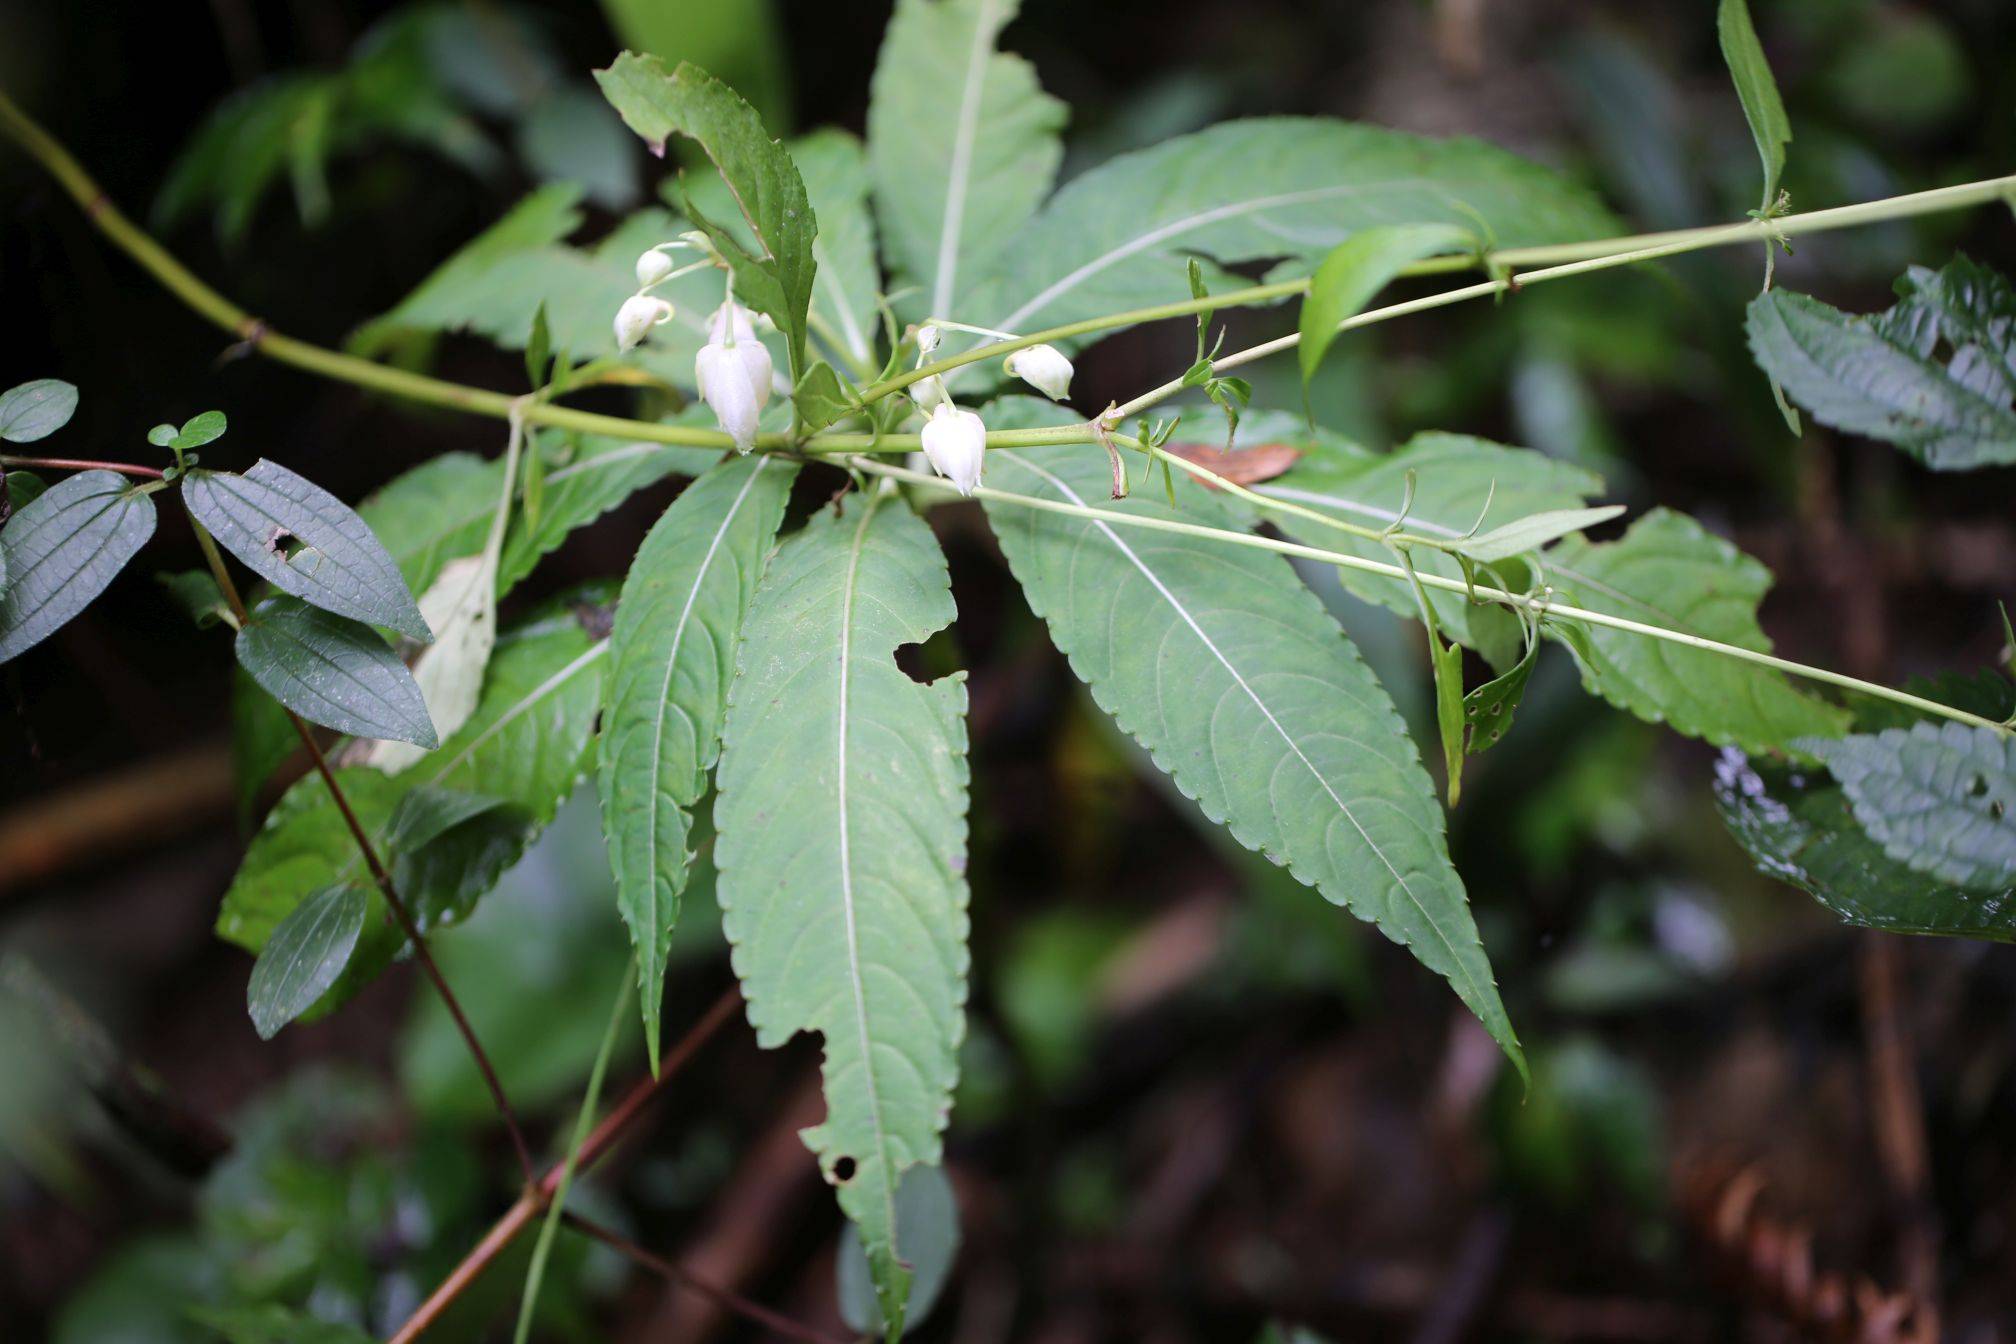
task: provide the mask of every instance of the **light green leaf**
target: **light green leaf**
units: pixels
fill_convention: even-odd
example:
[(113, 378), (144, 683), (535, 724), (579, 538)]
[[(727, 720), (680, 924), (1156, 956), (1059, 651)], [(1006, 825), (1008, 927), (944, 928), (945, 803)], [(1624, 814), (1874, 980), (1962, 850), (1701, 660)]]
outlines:
[(839, 355), (864, 368), (872, 366), (878, 318), (877, 297), (881, 288), (874, 227), (867, 201), (867, 170), (860, 142), (844, 131), (827, 127), (793, 142), (790, 152), (799, 169), (820, 227), (812, 248), (817, 266), (811, 312), (839, 338)]
[(967, 779), (963, 676), (920, 686), (899, 668), (892, 655), (945, 626), (955, 614), (944, 560), (929, 528), (896, 497), (881, 492), (825, 511), (784, 544), (768, 569), (746, 624), (726, 723), (715, 813), (722, 917), (760, 1045), (776, 1048), (802, 1030), (822, 1035), (827, 1119), (802, 1135), (861, 1235), (884, 1319), (900, 1330), (911, 1275), (898, 1260), (897, 1188), (906, 1168), (937, 1163), (957, 1069), (969, 959), (965, 859)]
[(566, 86), (548, 90), (532, 106), (517, 128), (518, 151), (528, 171), (541, 182), (571, 181), (580, 183), (589, 198), (606, 209), (623, 210), (635, 203), (638, 193), (635, 145), (605, 101), (584, 87)]
[(392, 558), (364, 520), (332, 494), (278, 463), (263, 459), (244, 474), (192, 470), (185, 479), (182, 492), (191, 513), (227, 551), (277, 587), (320, 608), (355, 621), (388, 627), (423, 643), (434, 638)]
[(793, 402), (801, 429), (811, 431), (824, 428), (861, 409), (858, 399), (851, 394), (838, 373), (825, 360), (816, 360), (799, 381), (793, 392)]
[(1262, 258), (1284, 258), (1283, 272), (1309, 274), (1328, 252), (1357, 231), (1373, 226), (1439, 222), (1476, 230), (1482, 217), (1499, 247), (1547, 243), (1613, 235), (1618, 224), (1587, 191), (1546, 169), (1474, 140), (1434, 140), (1362, 125), (1318, 119), (1265, 118), (1231, 122), (1112, 160), (1069, 183), (1009, 244), (993, 268), (999, 275), (966, 305), (984, 325), (1018, 332), (1188, 297), (1184, 257), (1195, 253), (1225, 264)]
[(1769, 211), (1777, 197), (1779, 180), (1785, 163), (1785, 147), (1794, 137), (1774, 78), (1752, 22), (1747, 0), (1721, 0), (1717, 23), (1721, 51), (1734, 82), (1760, 156), (1764, 175), (1761, 208)]
[(2016, 880), (2016, 733), (1945, 721), (1832, 740), (1807, 740), (1797, 745), (1822, 759), (1846, 792), (1860, 823), (1890, 858), (1949, 883), (1981, 890), (2006, 888)]
[[(961, 1238), (959, 1214), (953, 1187), (940, 1165), (917, 1165), (904, 1173), (896, 1195), (897, 1224), (900, 1230), (899, 1258), (910, 1267), (913, 1277), (904, 1319), (904, 1333), (912, 1331), (925, 1320), (941, 1293), (959, 1249)], [(836, 1294), (842, 1319), (849, 1329), (861, 1334), (883, 1335), (887, 1327), (874, 1293), (869, 1264), (858, 1231), (851, 1225), (843, 1229), (836, 1261)]]
[(22, 443), (40, 440), (64, 426), (73, 417), (78, 401), (78, 389), (70, 383), (54, 379), (40, 379), (16, 386), (0, 394), (0, 440)]
[(1980, 891), (1963, 890), (1913, 869), (1889, 855), (1858, 821), (1844, 788), (1822, 773), (1753, 760), (1726, 748), (1716, 768), (1715, 795), (1725, 823), (1762, 872), (1802, 888), (1847, 923), (1904, 933), (1941, 934), (2016, 942), (2016, 875)]
[(211, 410), (197, 415), (184, 423), (171, 441), (173, 447), (186, 451), (204, 446), (222, 437), (228, 431), (228, 419), (223, 411)]
[(1300, 312), (1298, 357), (1305, 391), (1344, 321), (1356, 314), (1411, 263), (1438, 253), (1476, 250), (1477, 244), (1471, 230), (1452, 224), (1375, 226), (1355, 233), (1330, 252), (1316, 269)]
[[(1337, 447), (1334, 440), (1318, 440), (1289, 473), (1256, 487), (1261, 494), (1326, 512), (1356, 525), (1382, 528), (1395, 522), (1408, 495), (1407, 474), (1412, 471), (1416, 480), (1404, 530), (1455, 540), (1475, 527), (1494, 528), (1537, 513), (1576, 506), (1604, 489), (1601, 479), (1579, 467), (1530, 450), (1444, 433), (1423, 433), (1393, 453), (1381, 455)], [(1461, 593), (1430, 589), (1426, 597), (1449, 638), (1478, 651), (1498, 669), (1509, 668), (1524, 649), (1524, 635), (1517, 618), (1500, 607), (1470, 603)], [(1384, 545), (1289, 515), (1273, 519), (1300, 542), (1375, 560), (1391, 560)], [(1338, 578), (1353, 594), (1409, 617), (1418, 615), (1416, 601), (1403, 581), (1340, 568)], [(1420, 572), (1454, 580), (1464, 577), (1455, 557), (1422, 549), (1414, 558)]]
[(248, 1011), (260, 1039), (269, 1041), (279, 1030), (308, 1010), (337, 982), (349, 961), (363, 927), (369, 901), (363, 888), (352, 881), (321, 888), (304, 899), (274, 930), (255, 963), (247, 988)]
[(1458, 547), (1464, 555), (1481, 563), (1498, 563), (1541, 548), (1565, 536), (1621, 516), (1626, 511), (1622, 505), (1585, 508), (1547, 510), (1514, 520), (1460, 542)]
[(2002, 275), (1958, 256), (1939, 272), (1914, 266), (1899, 283), (1900, 301), (1884, 314), (1852, 316), (1809, 297), (1776, 289), (1759, 295), (1748, 308), (1747, 328), (1754, 358), (1791, 398), (1829, 427), (1891, 442), (1935, 470), (1964, 470), (2016, 462), (2016, 297)]
[(690, 808), (700, 799), (716, 758), (737, 642), (783, 513), (797, 466), (773, 457), (754, 455), (726, 460), (683, 492), (646, 536), (625, 582), (611, 636), (598, 770), (605, 831), (620, 909), (635, 949), (648, 1055), (655, 1063), (666, 960), (687, 875)]
[(260, 602), (236, 637), (235, 650), (240, 665), (268, 694), (307, 720), (352, 736), (412, 743), (430, 750), (439, 743), (436, 731), (413, 675), (371, 627), (277, 594)]
[(688, 212), (729, 262), (739, 300), (771, 316), (785, 336), (793, 382), (804, 369), (807, 320), (816, 267), (812, 246), (819, 227), (797, 168), (784, 148), (769, 136), (759, 116), (738, 94), (698, 67), (683, 61), (669, 75), (656, 57), (626, 51), (596, 77), (606, 97), (629, 126), (662, 158), (667, 138), (675, 132), (698, 141), (726, 185), (753, 244), (751, 249), (733, 230), (689, 208)]
[[(1763, 565), (1685, 515), (1658, 508), (1638, 519), (1619, 541), (1594, 544), (1573, 536), (1549, 552), (1545, 568), (1561, 602), (1762, 652), (1772, 647), (1758, 624), (1758, 607), (1773, 579)], [(1726, 656), (1603, 626), (1589, 626), (1581, 639), (1567, 639), (1590, 691), (1651, 722), (1665, 722), (1678, 732), (1754, 752), (1786, 748), (1802, 737), (1837, 737), (1847, 728), (1847, 714), (1794, 688), (1780, 672)]]
[(9, 580), (0, 594), (0, 663), (14, 659), (77, 615), (104, 590), (154, 532), (156, 517), (152, 499), (136, 492), (122, 476), (111, 471), (91, 470), (66, 478), (17, 511), (0, 534), (0, 554)]
[[(1213, 820), (1403, 946), (1448, 982), (1516, 1062), (1520, 1055), (1444, 840), (1444, 818), (1414, 745), (1387, 695), (1316, 598), (1280, 556), (1161, 532), (1120, 531), (1105, 524), (989, 502), (988, 516), (1027, 598), (1096, 700)], [(990, 452), (989, 477), (996, 488), (1074, 503), (1100, 500), (1107, 469), (1103, 454), (1080, 446)], [(1194, 522), (1231, 522), (1212, 496), (1186, 479), (1176, 483), (1180, 514), (1146, 492), (1102, 507)]]
[[(448, 561), (432, 587), (422, 594), (419, 608), (427, 625), (436, 632), (435, 642), (419, 653), (411, 674), (433, 724), (442, 733), (454, 735), (473, 714), (483, 689), (485, 672), (496, 640), (496, 554), (489, 551)], [(365, 762), (394, 775), (419, 762), (425, 752), (392, 740), (382, 740), (368, 749)]]
[(957, 301), (990, 273), (993, 262), (1048, 195), (1061, 158), (1060, 134), (1067, 116), (1063, 103), (1043, 92), (1028, 61), (995, 50), (1001, 30), (1015, 18), (1020, 0), (899, 0), (878, 57), (868, 117), (869, 154), (877, 212), (898, 282), (920, 289), (913, 306), (921, 315), (955, 316)]

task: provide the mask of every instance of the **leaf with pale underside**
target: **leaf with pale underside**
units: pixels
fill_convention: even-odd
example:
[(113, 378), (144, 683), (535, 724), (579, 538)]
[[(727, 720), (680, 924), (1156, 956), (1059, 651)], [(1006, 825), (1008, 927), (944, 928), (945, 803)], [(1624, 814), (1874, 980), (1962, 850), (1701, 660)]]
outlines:
[(1862, 826), (1890, 858), (1947, 883), (1975, 889), (2005, 889), (2016, 881), (2016, 732), (1943, 720), (1838, 739), (1801, 742), (1800, 746), (1822, 760), (1844, 789)]
[(759, 1044), (775, 1048), (803, 1030), (822, 1035), (827, 1118), (802, 1134), (864, 1243), (883, 1317), (900, 1331), (910, 1276), (897, 1257), (896, 1191), (906, 1168), (938, 1162), (958, 1064), (968, 968), (965, 818), (968, 777), (963, 676), (920, 685), (898, 667), (893, 653), (942, 629), (955, 615), (945, 562), (931, 531), (897, 496), (881, 493), (821, 512), (772, 559), (745, 625), (717, 780), (718, 888), (724, 923)]
[(0, 663), (16, 658), (77, 615), (96, 598), (153, 534), (156, 518), (153, 502), (117, 473), (95, 469), (66, 478), (17, 510), (0, 533), (0, 552), (8, 578), (0, 594)]
[(63, 427), (73, 417), (78, 401), (78, 391), (74, 385), (57, 379), (40, 379), (16, 386), (0, 394), (0, 440), (18, 443), (37, 441)]
[[(420, 600), (420, 612), (436, 638), (415, 660), (412, 675), (428, 712), (441, 733), (453, 735), (471, 717), (482, 693), (485, 673), (496, 639), (496, 556), (493, 551), (450, 560)], [(419, 760), (425, 752), (389, 739), (373, 745), (365, 760), (390, 774), (406, 770)]]
[[(1444, 817), (1417, 751), (1391, 701), (1320, 602), (1282, 557), (1251, 549), (988, 502), (988, 515), (1023, 592), (1096, 700), (1216, 823), (1401, 944), (1448, 982), (1516, 1062), (1522, 1057), (1446, 846)], [(1005, 491), (1149, 516), (1229, 526), (1233, 520), (1207, 492), (1179, 479), (1176, 510), (1147, 493), (1104, 503), (1107, 464), (1095, 447), (1071, 446), (990, 451), (989, 484)], [(1017, 413), (996, 402), (988, 423), (1012, 425)]]
[(355, 737), (408, 743), (430, 750), (440, 741), (419, 687), (404, 664), (371, 627), (282, 595), (273, 595), (256, 605), (234, 641), (237, 660), (255, 682), (277, 701), (309, 721)]
[(776, 457), (753, 455), (726, 460), (686, 489), (649, 532), (628, 572), (611, 637), (598, 770), (604, 826), (620, 911), (635, 947), (648, 1057), (657, 1061), (659, 1017), (668, 952), (687, 876), (690, 809), (700, 798), (716, 758), (739, 635), (775, 536), (797, 467)]
[(1626, 511), (1623, 505), (1547, 510), (1522, 517), (1455, 543), (1462, 554), (1481, 563), (1497, 563), (1537, 550), (1568, 535), (1617, 518)]
[(341, 977), (362, 931), (368, 904), (365, 890), (353, 881), (328, 886), (308, 896), (275, 929), (255, 963), (247, 988), (247, 1009), (260, 1039), (269, 1040), (283, 1027), (313, 1006)]

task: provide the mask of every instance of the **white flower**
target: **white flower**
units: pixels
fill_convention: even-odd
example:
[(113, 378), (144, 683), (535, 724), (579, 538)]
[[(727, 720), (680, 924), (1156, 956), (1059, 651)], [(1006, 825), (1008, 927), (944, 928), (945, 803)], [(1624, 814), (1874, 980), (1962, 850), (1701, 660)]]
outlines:
[(673, 261), (662, 249), (663, 245), (646, 251), (639, 256), (635, 265), (635, 274), (641, 290), (650, 288), (665, 279), (675, 267)]
[(696, 357), (696, 378), (701, 399), (714, 411), (721, 428), (731, 436), (739, 452), (748, 452), (753, 445), (760, 414), (772, 391), (773, 361), (767, 348), (755, 338), (748, 311), (728, 302), (710, 318), (710, 340)]
[(717, 344), (730, 344), (755, 340), (754, 317), (749, 309), (728, 299), (711, 314), (707, 322), (709, 342)]
[(961, 495), (970, 495), (980, 482), (984, 465), (986, 428), (976, 413), (958, 407), (948, 401), (939, 404), (922, 431), (923, 452), (933, 468), (952, 483)]
[(918, 329), (916, 335), (917, 346), (920, 355), (927, 358), (938, 349), (941, 339), (941, 331), (937, 326), (928, 324)]
[(1012, 376), (1019, 377), (1053, 400), (1062, 401), (1068, 396), (1069, 384), (1074, 372), (1072, 362), (1052, 346), (1040, 344), (1009, 354), (1004, 361), (1004, 369)]
[(910, 383), (908, 393), (919, 408), (928, 412), (950, 400), (942, 375), (932, 375)]
[(628, 351), (637, 345), (652, 327), (663, 324), (672, 318), (674, 310), (669, 302), (648, 295), (638, 294), (626, 300), (622, 305), (614, 321), (614, 332), (621, 351)]

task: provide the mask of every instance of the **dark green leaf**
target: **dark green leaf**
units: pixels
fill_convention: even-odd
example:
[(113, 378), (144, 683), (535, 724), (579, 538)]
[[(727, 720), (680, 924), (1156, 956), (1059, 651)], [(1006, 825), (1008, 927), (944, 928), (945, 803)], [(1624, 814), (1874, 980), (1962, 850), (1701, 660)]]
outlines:
[(1823, 760), (1844, 789), (1862, 826), (1890, 858), (1949, 883), (1977, 890), (2004, 889), (2016, 881), (2016, 732), (1944, 721), (1833, 740), (1808, 740), (1797, 745)]
[(24, 508), (47, 491), (47, 483), (33, 473), (17, 469), (5, 471), (6, 493), (4, 503), (5, 507), (0, 509), (0, 523), (4, 523), (8, 515)]
[(232, 748), (234, 807), (241, 830), (250, 830), (260, 796), (273, 772), (301, 746), (299, 737), (283, 709), (240, 666), (234, 666), (232, 674)]
[(1329, 253), (1315, 271), (1301, 309), (1299, 356), (1304, 391), (1339, 332), (1339, 324), (1356, 314), (1410, 264), (1437, 253), (1477, 249), (1472, 232), (1454, 224), (1429, 223), (1370, 227), (1353, 234)]
[(1526, 652), (1509, 671), (1469, 692), (1464, 698), (1463, 709), (1467, 730), (1466, 753), (1472, 755), (1479, 754), (1499, 742), (1510, 730), (1515, 712), (1537, 663), (1540, 642), (1536, 639), (1529, 642)]
[(552, 355), (550, 330), (546, 313), (546, 304), (542, 301), (535, 312), (525, 348), (525, 365), (531, 390), (537, 391), (544, 388), (549, 380)]
[(15, 658), (81, 612), (104, 589), (154, 532), (156, 517), (152, 499), (135, 491), (120, 474), (94, 469), (67, 478), (18, 510), (0, 533), (7, 583), (0, 595), (0, 663)]
[[(941, 1165), (917, 1165), (906, 1171), (895, 1193), (895, 1219), (898, 1230), (897, 1253), (910, 1266), (913, 1277), (903, 1319), (903, 1334), (911, 1332), (927, 1318), (943, 1289), (960, 1246), (961, 1231), (955, 1193)], [(872, 1286), (869, 1263), (857, 1230), (851, 1223), (843, 1229), (836, 1261), (836, 1291), (842, 1320), (856, 1333), (882, 1335), (887, 1327)]]
[(364, 889), (352, 881), (326, 887), (307, 896), (274, 930), (255, 963), (247, 988), (248, 1011), (259, 1037), (267, 1040), (310, 1008), (338, 981), (350, 958), (364, 925), (368, 902)]
[(1785, 147), (1792, 139), (1791, 128), (1774, 78), (1759, 41), (1746, 0), (1721, 0), (1718, 16), (1718, 35), (1723, 57), (1729, 69), (1759, 153), (1763, 171), (1762, 209), (1771, 210), (1778, 193), (1778, 185), (1785, 161)]
[(860, 409), (857, 399), (851, 395), (838, 373), (825, 360), (817, 360), (799, 380), (792, 396), (801, 431), (814, 431), (825, 428)]
[(230, 615), (229, 607), (214, 578), (207, 570), (191, 570), (182, 572), (157, 574), (156, 579), (184, 609), (199, 628), (210, 628)]
[(418, 787), (401, 798), (387, 823), (384, 839), (387, 847), (400, 855), (414, 852), (468, 821), (504, 806), (503, 800), (483, 795), (433, 787)]
[(257, 604), (235, 641), (239, 663), (259, 685), (283, 705), (310, 721), (353, 736), (408, 742), (432, 750), (439, 742), (421, 693), (407, 668), (372, 628), (278, 594)]
[(56, 379), (42, 379), (19, 385), (0, 394), (0, 439), (18, 443), (40, 440), (64, 426), (73, 417), (78, 401), (78, 391), (74, 385)]

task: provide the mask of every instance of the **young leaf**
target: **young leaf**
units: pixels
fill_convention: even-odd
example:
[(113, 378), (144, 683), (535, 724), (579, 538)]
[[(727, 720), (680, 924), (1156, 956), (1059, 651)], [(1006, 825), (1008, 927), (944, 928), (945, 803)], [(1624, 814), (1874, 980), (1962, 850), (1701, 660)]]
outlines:
[[(1572, 535), (1550, 552), (1545, 570), (1565, 603), (1765, 652), (1772, 646), (1757, 622), (1757, 610), (1772, 580), (1767, 568), (1686, 516), (1661, 508), (1642, 516), (1618, 541), (1596, 544)], [(1667, 722), (1675, 731), (1754, 752), (1784, 748), (1804, 737), (1839, 737), (1849, 722), (1846, 713), (1793, 687), (1780, 672), (1751, 663), (1602, 626), (1589, 626), (1580, 638), (1565, 639), (1580, 664), (1585, 684), (1594, 693), (1650, 722)]]
[(1843, 787), (1862, 826), (1890, 858), (1943, 881), (1978, 890), (2005, 888), (2016, 880), (2016, 734), (1946, 721), (1839, 739), (1802, 741), (1798, 747), (1820, 758)]
[(807, 319), (815, 273), (813, 244), (818, 228), (802, 179), (786, 150), (768, 135), (759, 116), (740, 96), (700, 68), (684, 61), (669, 75), (656, 57), (626, 51), (596, 77), (602, 91), (624, 120), (661, 157), (670, 134), (679, 133), (698, 142), (725, 182), (748, 234), (741, 236), (688, 206), (688, 212), (730, 263), (739, 300), (771, 316), (785, 336), (793, 381), (804, 371)]
[(1510, 670), (1469, 692), (1463, 699), (1463, 712), (1466, 729), (1465, 751), (1470, 755), (1479, 754), (1499, 742), (1511, 728), (1515, 712), (1537, 663), (1540, 641), (1535, 638), (1528, 641), (1526, 652)]
[(1453, 224), (1437, 223), (1370, 227), (1353, 234), (1329, 253), (1316, 269), (1301, 309), (1299, 355), (1301, 375), (1305, 393), (1325, 353), (1339, 334), (1339, 324), (1360, 311), (1409, 264), (1438, 253), (1476, 249), (1476, 242), (1470, 230)]
[(364, 889), (352, 881), (323, 887), (303, 900), (274, 930), (255, 963), (247, 988), (247, 1009), (260, 1039), (269, 1041), (283, 1027), (311, 1008), (341, 977), (363, 929), (368, 903)]
[(850, 394), (839, 374), (825, 360), (816, 360), (799, 381), (793, 393), (793, 401), (801, 430), (812, 431), (824, 428), (860, 409), (858, 399)]
[(1721, 50), (1734, 82), (1761, 159), (1763, 173), (1762, 210), (1769, 211), (1777, 198), (1779, 181), (1785, 162), (1785, 147), (1792, 139), (1791, 128), (1775, 81), (1753, 25), (1747, 0), (1721, 0), (1717, 24)]
[(775, 1048), (802, 1030), (823, 1036), (827, 1119), (802, 1135), (862, 1237), (881, 1310), (893, 1336), (901, 1327), (911, 1275), (898, 1258), (897, 1187), (906, 1168), (937, 1163), (957, 1069), (968, 965), (965, 866), (967, 775), (963, 677), (919, 685), (895, 663), (895, 649), (926, 639), (955, 615), (945, 563), (930, 529), (896, 497), (879, 493), (823, 512), (781, 547), (766, 574), (746, 623), (724, 734), (716, 809), (720, 905), (759, 1044)]
[(1482, 564), (1497, 563), (1539, 549), (1571, 533), (1580, 531), (1617, 517), (1626, 512), (1623, 505), (1547, 510), (1520, 518), (1461, 542), (1459, 547), (1463, 555)]
[(228, 431), (228, 421), (224, 411), (212, 410), (199, 414), (183, 424), (171, 442), (173, 447), (186, 451), (202, 447), (222, 437)]
[(529, 387), (536, 393), (547, 386), (552, 370), (552, 340), (544, 301), (535, 310), (524, 352)]
[(952, 316), (962, 295), (990, 273), (990, 265), (1048, 195), (1063, 153), (1059, 137), (1067, 116), (1063, 103), (1043, 92), (1030, 65), (1020, 57), (996, 51), (999, 34), (1015, 17), (1020, 0), (899, 0), (877, 59), (868, 118), (869, 157), (878, 218), (900, 285), (915, 285), (919, 292), (913, 306), (921, 314)]
[(1801, 887), (1847, 923), (1904, 933), (1940, 934), (2016, 942), (2016, 876), (1980, 891), (1963, 890), (1916, 871), (1893, 857), (1860, 826), (1842, 787), (1824, 774), (1750, 759), (1733, 749), (1725, 749), (1716, 768), (1715, 794), (1722, 816), (1731, 833), (1763, 873)]
[(787, 501), (796, 466), (774, 457), (754, 455), (728, 459), (684, 491), (647, 535), (625, 582), (611, 636), (598, 770), (605, 834), (621, 912), (635, 948), (648, 1055), (655, 1065), (666, 959), (687, 874), (690, 809), (705, 790), (707, 772), (716, 760), (737, 642)]
[[(1122, 531), (1101, 523), (989, 503), (988, 515), (1024, 593), (1097, 701), (1216, 822), (1403, 946), (1448, 982), (1516, 1062), (1521, 1056), (1444, 841), (1444, 818), (1418, 754), (1392, 703), (1318, 600), (1281, 557), (1172, 534)], [(1095, 502), (1104, 492), (1105, 464), (1098, 454), (1070, 447), (990, 451), (990, 482), (1001, 489), (1074, 503)], [(1143, 494), (1106, 507), (1191, 522), (1231, 521), (1209, 494), (1179, 480), (1180, 513)], [(997, 402), (988, 423), (1010, 423)]]
[(332, 494), (277, 463), (263, 459), (243, 475), (199, 470), (190, 472), (182, 489), (190, 512), (228, 552), (283, 591), (350, 620), (388, 627), (423, 643), (434, 638), (392, 558), (363, 520)]
[(2016, 295), (2002, 276), (1958, 256), (1938, 273), (1916, 266), (1899, 282), (1900, 301), (1882, 315), (1852, 316), (1809, 297), (1777, 289), (1761, 294), (1749, 306), (1747, 324), (1750, 346), (1759, 365), (1820, 422), (1834, 428), (1890, 442), (1936, 470), (1966, 470), (2016, 462)]
[[(904, 1318), (905, 1333), (921, 1325), (938, 1299), (962, 1241), (955, 1191), (940, 1165), (917, 1165), (905, 1172), (896, 1194), (896, 1222), (900, 1231), (899, 1258), (912, 1269), (913, 1279)], [(851, 1225), (843, 1228), (836, 1263), (836, 1295), (842, 1319), (851, 1331), (872, 1336), (886, 1333), (886, 1324), (874, 1293), (869, 1264), (858, 1231)]]
[(57, 379), (40, 379), (16, 386), (0, 394), (0, 440), (22, 443), (40, 440), (64, 426), (73, 417), (78, 401), (78, 390), (74, 385)]
[(376, 632), (362, 624), (278, 594), (259, 603), (234, 642), (239, 663), (264, 690), (305, 719), (353, 736), (409, 742), (430, 750), (439, 744), (434, 725), (412, 675)]
[(154, 532), (156, 517), (152, 499), (135, 491), (123, 477), (111, 471), (91, 470), (66, 478), (17, 511), (0, 534), (0, 550), (9, 580), (0, 594), (0, 663), (17, 657), (78, 614), (103, 591)]

